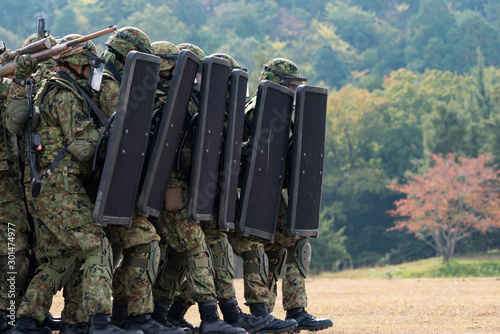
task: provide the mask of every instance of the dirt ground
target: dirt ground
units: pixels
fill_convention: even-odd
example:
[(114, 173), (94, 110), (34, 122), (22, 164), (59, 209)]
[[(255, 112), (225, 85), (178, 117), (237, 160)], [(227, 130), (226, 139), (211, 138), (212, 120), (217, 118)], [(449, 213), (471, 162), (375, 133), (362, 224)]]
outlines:
[[(500, 278), (436, 279), (333, 279), (309, 277), (307, 281), (308, 301), (307, 311), (318, 317), (330, 317), (334, 323), (334, 327), (317, 333), (420, 333), (500, 333)], [(243, 283), (241, 279), (236, 280), (237, 297), (243, 311), (248, 313), (248, 308), (243, 303)], [(199, 324), (198, 307), (192, 307), (185, 317), (194, 324)], [(63, 306), (62, 296), (57, 294), (51, 311), (58, 316)], [(283, 319), (285, 315), (282, 307), (280, 295), (273, 315)]]

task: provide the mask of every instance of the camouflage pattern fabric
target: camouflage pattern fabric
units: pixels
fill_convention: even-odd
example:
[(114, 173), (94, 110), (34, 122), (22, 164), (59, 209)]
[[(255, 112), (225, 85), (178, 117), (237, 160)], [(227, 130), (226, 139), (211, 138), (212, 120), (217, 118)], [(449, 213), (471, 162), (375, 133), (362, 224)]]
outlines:
[[(169, 183), (169, 188), (174, 188), (178, 187), (182, 188), (183, 208), (179, 210), (172, 210), (162, 209), (160, 220), (158, 223), (158, 232), (161, 237), (160, 247), (166, 250), (169, 255), (169, 260), (176, 257), (180, 258), (177, 267), (179, 271), (184, 271), (187, 265), (185, 259), (181, 259), (183, 253), (191, 252), (205, 243), (205, 236), (199, 224), (188, 219), (187, 209), (188, 199), (188, 188), (184, 173), (177, 171), (177, 179), (172, 176)], [(196, 302), (201, 302), (216, 299), (213, 270), (206, 268), (195, 268), (186, 272), (186, 285), (192, 287), (190, 298)], [(168, 304), (172, 304), (175, 294), (176, 278), (171, 275), (168, 270), (164, 270), (155, 287), (154, 294), (155, 300)], [(193, 256), (194, 259), (205, 259), (209, 257), (203, 252)]]
[[(214, 265), (214, 279), (216, 294), (218, 300), (226, 300), (235, 297), (234, 278), (227, 269), (216, 265)], [(227, 234), (217, 229), (214, 223), (206, 222), (202, 222), (201, 224), (207, 246), (211, 249), (212, 253), (213, 259), (220, 258), (224, 253), (220, 251), (216, 251), (214, 246), (215, 246), (222, 241), (227, 238)], [(191, 305), (195, 304), (195, 300), (191, 296), (190, 292), (197, 288), (190, 285), (191, 281), (186, 280), (182, 284), (174, 300), (179, 300)]]
[[(82, 163), (67, 153), (52, 175), (43, 183), (40, 195), (36, 198), (28, 197), (29, 208), (34, 211), (36, 218), (35, 225), (37, 236), (38, 258), (47, 261), (54, 257), (66, 258), (92, 250), (92, 255), (102, 255), (100, 248), (105, 239), (104, 231), (93, 222), (93, 203), (87, 194), (82, 183), (90, 169), (89, 163)], [(40, 104), (41, 118), (37, 132), (41, 135), (43, 148), (37, 161), (38, 171), (44, 171), (52, 161), (54, 156), (68, 140), (75, 138), (89, 126), (86, 104), (74, 91), (64, 87), (56, 87), (58, 82), (44, 83), (55, 85), (46, 94)], [(110, 298), (111, 280), (105, 266), (101, 264), (89, 264), (81, 274), (81, 280), (75, 272), (64, 287), (68, 299), (62, 315), (64, 322), (72, 323), (86, 321), (92, 315), (100, 313), (111, 314), (111, 302)], [(30, 317), (42, 322), (44, 312), (49, 310), (52, 297), (47, 297), (56, 293), (54, 280), (41, 271), (33, 279), (24, 297), (18, 312), (18, 317)], [(79, 85), (85, 86), (85, 80), (76, 80)], [(51, 81), (57, 81), (57, 76)]]
[[(155, 240), (160, 242), (160, 238), (153, 224), (145, 217), (134, 215), (131, 227), (129, 228), (121, 226), (107, 226), (105, 230), (110, 242), (114, 246), (120, 246), (123, 250), (123, 263), (117, 268), (113, 277), (113, 282), (112, 286), (114, 299), (122, 301), (128, 305), (128, 314), (132, 316), (152, 313), (154, 309), (152, 287), (146, 269), (137, 267), (128, 266), (131, 254), (131, 248), (138, 245), (148, 244)], [(101, 109), (108, 118), (115, 112), (120, 90), (120, 86), (117, 80), (113, 78), (111, 74), (105, 72), (101, 86), (101, 92), (99, 99)], [(148, 255), (142, 254), (134, 254), (134, 256), (146, 257)]]
[[(28, 231), (27, 210), (24, 201), (24, 196), (21, 177), (21, 171), (17, 160), (19, 153), (15, 136), (10, 134), (3, 126), (3, 116), (5, 108), (4, 104), (8, 96), (9, 89), (12, 85), (11, 81), (3, 78), (0, 83), (0, 113), (2, 113), (2, 118), (0, 118), (0, 215), (1, 219), (0, 224), (0, 259), (7, 260), (7, 255), (21, 252), (27, 249), (28, 241)], [(6, 281), (9, 277), (0, 274), (0, 310), (7, 310), (11, 301), (9, 297), (10, 284)], [(16, 280), (16, 295), (14, 301), (16, 309), (21, 302), (19, 292), (24, 282), (25, 276), (20, 273)], [(4, 270), (2, 262), (1, 270)]]

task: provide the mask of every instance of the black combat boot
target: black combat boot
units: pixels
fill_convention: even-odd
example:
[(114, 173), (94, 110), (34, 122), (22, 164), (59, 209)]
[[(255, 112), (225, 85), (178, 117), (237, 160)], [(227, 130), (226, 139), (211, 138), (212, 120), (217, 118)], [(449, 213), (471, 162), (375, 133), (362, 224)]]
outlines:
[[(282, 320), (278, 319), (273, 316), (273, 320), (269, 324), (263, 328), (255, 332), (256, 334), (273, 333), (288, 333), (293, 331), (298, 325), (296, 321), (292, 319), (288, 320)], [(249, 305), (249, 307), (252, 315), (257, 316), (261, 316), (269, 314), (269, 311), (267, 307), (266, 303), (254, 303)]]
[(44, 326), (48, 327), (52, 330), (54, 331), (61, 330), (62, 326), (63, 325), (60, 317), (55, 317), (49, 312), (48, 311), (45, 315), (45, 319), (43, 321), (40, 326)]
[(11, 331), (10, 334), (22, 334), (26, 333), (35, 334), (52, 334), (52, 330), (48, 327), (45, 326), (37, 327), (37, 323), (35, 319), (31, 318), (19, 318), (16, 320), (16, 324)]
[(98, 314), (90, 317), (90, 327), (89, 334), (145, 334), (140, 330), (127, 331), (116, 326), (112, 324), (110, 319), (107, 315), (103, 314)]
[(9, 325), (9, 320), (7, 317), (7, 312), (5, 311), (0, 311), (0, 334), (6, 334), (8, 329), (9, 329), (13, 327)]
[(58, 334), (88, 334), (90, 329), (90, 328), (89, 324), (85, 322), (86, 323), (81, 322), (83, 323), (72, 324), (68, 324), (64, 323), (61, 328), (61, 329)]
[(217, 303), (215, 300), (198, 303), (200, 316), (201, 320), (200, 329), (200, 334), (242, 334), (247, 333), (245, 329), (238, 327), (234, 327), (228, 324), (220, 319), (217, 310)]
[(223, 315), (225, 322), (235, 327), (239, 327), (244, 328), (247, 332), (251, 333), (256, 331), (264, 327), (270, 323), (274, 318), (271, 314), (267, 314), (262, 316), (257, 317), (252, 315), (243, 313), (239, 307), (237, 301), (235, 297), (223, 301), (219, 301), (219, 306)]
[(110, 318), (113, 325), (118, 326), (116, 327), (121, 327), (125, 320), (128, 314), (128, 306), (126, 302), (121, 301), (117, 300), (113, 300), (112, 309), (112, 313)]
[(171, 324), (178, 327), (185, 328), (189, 328), (193, 334), (198, 331), (198, 328), (195, 328), (192, 324), (185, 320), (184, 316), (191, 305), (181, 301), (174, 301), (167, 313), (167, 321)]
[(182, 328), (170, 326), (168, 327), (153, 319), (150, 314), (143, 314), (145, 315), (132, 316), (128, 316), (124, 323), (122, 327), (128, 330), (140, 330), (146, 334), (184, 334), (184, 330)]
[(303, 308), (294, 308), (296, 309), (291, 309), (287, 311), (286, 320), (293, 319), (297, 321), (298, 325), (296, 330), (301, 330), (316, 331), (325, 329), (333, 326), (332, 320), (327, 318), (323, 319), (318, 319), (310, 314)]
[[(166, 326), (167, 327), (174, 328), (176, 327), (169, 322), (168, 323), (167, 317), (168, 305), (164, 303), (156, 302), (154, 302), (154, 310), (152, 314), (151, 315), (153, 319), (162, 324)], [(192, 332), (190, 328), (184, 327), (186, 328), (181, 328), (184, 330), (184, 334), (192, 334)]]

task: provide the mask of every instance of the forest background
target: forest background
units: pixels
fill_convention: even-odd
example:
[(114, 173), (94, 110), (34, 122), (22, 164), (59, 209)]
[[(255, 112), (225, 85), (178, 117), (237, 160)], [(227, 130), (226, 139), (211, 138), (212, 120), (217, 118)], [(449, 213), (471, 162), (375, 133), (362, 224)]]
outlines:
[[(45, 17), (48, 31), (55, 37), (72, 33), (87, 34), (111, 25), (139, 27), (154, 41), (165, 40), (175, 43), (189, 42), (199, 46), (208, 54), (222, 52), (232, 55), (250, 73), (250, 92), (255, 91), (262, 64), (275, 57), (286, 57), (296, 62), (309, 84), (328, 87), (329, 91), (320, 238), (312, 240), (313, 252), (312, 268), (316, 271), (336, 270), (349, 266), (356, 267), (398, 263), (435, 256), (437, 251), (408, 232), (394, 229), (398, 218), (388, 213), (404, 195), (394, 190), (396, 184), (405, 184), (409, 176), (425, 174), (433, 164), (430, 153), (470, 158), (488, 154), (496, 164), (500, 159), (500, 2), (496, 0), (308, 0), (256, 0), (252, 1), (192, 0), (3, 0), (0, 9), (0, 38), (12, 49), (18, 49), (27, 37), (35, 32), (37, 17)], [(455, 255), (500, 249), (500, 234), (497, 228), (470, 234), (456, 245)], [(100, 52), (104, 51), (104, 37), (95, 41)]]

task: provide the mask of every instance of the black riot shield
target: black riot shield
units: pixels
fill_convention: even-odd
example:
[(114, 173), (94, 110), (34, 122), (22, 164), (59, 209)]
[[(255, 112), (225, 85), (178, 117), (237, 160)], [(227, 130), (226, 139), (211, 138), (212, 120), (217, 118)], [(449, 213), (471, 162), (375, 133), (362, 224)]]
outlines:
[(230, 89), (228, 113), (226, 124), (226, 131), (224, 145), (224, 154), (223, 163), (221, 171), (219, 196), (218, 229), (225, 231), (233, 231), (235, 227), (234, 221), (237, 196), (238, 178), (240, 169), (241, 155), (241, 148), (243, 136), (243, 132), (246, 94), (248, 81), (248, 74), (242, 70), (233, 70), (231, 74), (230, 83)]
[(276, 229), (279, 204), (281, 194), (289, 135), (294, 95), (292, 91), (278, 84), (268, 81), (261, 81), (258, 88), (256, 106), (250, 140), (248, 144), (243, 183), (236, 224), (236, 230), (245, 235), (259, 237), (268, 241), (273, 241)]
[(295, 237), (306, 236), (317, 237), (318, 235), (322, 184), (325, 138), (325, 128), (327, 104), (327, 89), (322, 87), (308, 86), (303, 85), (297, 89), (294, 122), (294, 128), (290, 177), (290, 183), (288, 194), (287, 233)]
[(131, 226), (134, 213), (141, 172), (147, 147), (152, 113), (161, 58), (153, 55), (132, 51), (127, 56), (119, 96), (115, 118), (110, 130), (110, 137), (94, 210), (94, 218), (97, 225), (105, 226), (109, 224)]
[(198, 57), (190, 51), (182, 49), (177, 60), (174, 74), (166, 102), (162, 109), (161, 120), (156, 133), (151, 153), (148, 162), (144, 180), (139, 196), (138, 205), (138, 214), (146, 216), (159, 217), (165, 199), (165, 195), (173, 166), (178, 150), (188, 106), (199, 61)]
[(228, 91), (228, 83), (230, 71), (230, 63), (226, 60), (214, 57), (206, 57), (203, 62), (202, 79), (200, 90), (200, 106), (195, 133), (195, 142), (192, 155), (192, 166), (189, 196), (188, 215), (191, 220), (198, 221), (212, 221), (217, 190), (218, 178), (222, 146), (226, 99)]

